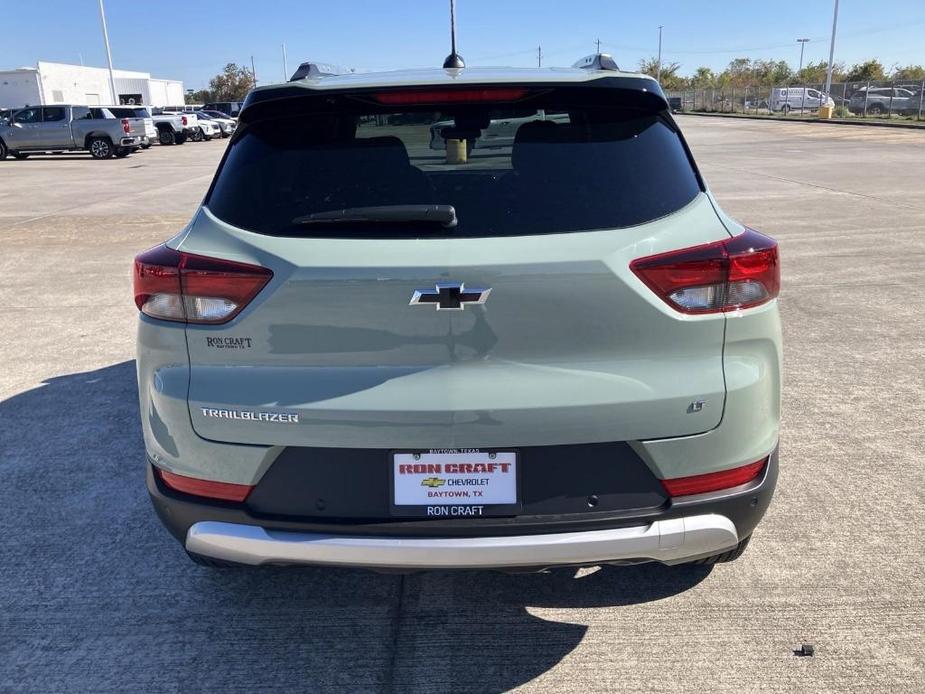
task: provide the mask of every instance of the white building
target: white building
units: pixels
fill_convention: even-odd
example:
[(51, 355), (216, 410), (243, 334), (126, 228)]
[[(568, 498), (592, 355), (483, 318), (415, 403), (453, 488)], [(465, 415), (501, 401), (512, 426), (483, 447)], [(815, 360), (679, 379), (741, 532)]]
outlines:
[(112, 93), (108, 69), (39, 61), (36, 68), (26, 67), (12, 70), (0, 71), (0, 108), (14, 108), (23, 106), (48, 104), (109, 105), (120, 103), (142, 104), (152, 106), (170, 106), (183, 105), (185, 92), (182, 81), (151, 78), (150, 73), (121, 70), (113, 70), (118, 99)]

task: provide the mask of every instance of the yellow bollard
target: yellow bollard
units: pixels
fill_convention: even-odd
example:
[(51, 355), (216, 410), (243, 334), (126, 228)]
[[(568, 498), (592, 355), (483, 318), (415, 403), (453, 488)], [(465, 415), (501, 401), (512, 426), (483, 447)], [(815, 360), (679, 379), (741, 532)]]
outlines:
[(818, 113), (818, 117), (822, 119), (831, 119), (833, 116), (834, 107), (828, 105), (824, 105), (819, 107)]
[(446, 138), (446, 163), (451, 164), (463, 164), (467, 163), (467, 141), (464, 139), (456, 139)]

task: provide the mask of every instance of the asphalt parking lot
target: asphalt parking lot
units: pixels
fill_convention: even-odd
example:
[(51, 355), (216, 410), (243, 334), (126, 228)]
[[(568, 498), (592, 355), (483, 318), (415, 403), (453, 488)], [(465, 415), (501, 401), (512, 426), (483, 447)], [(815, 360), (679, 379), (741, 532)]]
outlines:
[[(220, 141), (160, 148), (109, 162), (73, 155), (0, 162), (0, 577), (0, 692), (346, 691), (355, 692), (530, 691), (921, 692), (925, 678), (925, 470), (920, 459), (925, 442), (925, 132), (873, 128), (683, 117), (679, 119), (708, 182), (728, 212), (779, 240), (783, 259), (782, 311), (785, 329), (785, 383), (780, 482), (775, 500), (742, 560), (715, 568), (679, 569), (648, 566), (524, 575), (435, 573), (401, 576), (323, 569), (212, 571), (192, 564), (155, 518), (144, 489), (144, 454), (137, 414), (130, 266), (133, 254), (180, 231), (204, 193), (224, 148)], [(804, 642), (815, 644), (815, 657), (796, 657), (791, 651)]]

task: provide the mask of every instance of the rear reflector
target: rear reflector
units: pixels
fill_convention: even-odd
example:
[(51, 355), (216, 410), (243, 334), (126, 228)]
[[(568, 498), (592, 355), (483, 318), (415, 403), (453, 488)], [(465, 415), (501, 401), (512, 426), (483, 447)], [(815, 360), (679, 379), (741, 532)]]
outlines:
[(188, 494), (222, 500), (240, 502), (244, 501), (252, 490), (253, 486), (211, 481), (178, 475), (158, 468), (157, 472), (165, 484), (173, 490)]
[(666, 491), (671, 497), (685, 496), (709, 492), (735, 487), (749, 482), (760, 476), (769, 458), (765, 458), (756, 462), (740, 467), (722, 471), (687, 477), (660, 480)]
[(520, 88), (487, 88), (483, 89), (451, 89), (429, 90), (409, 90), (382, 92), (374, 95), (374, 99), (380, 103), (388, 105), (404, 105), (423, 104), (499, 102), (519, 100), (527, 94), (527, 90)]
[(726, 240), (646, 257), (635, 260), (630, 264), (631, 269), (648, 287), (673, 308), (684, 313), (694, 314), (713, 313), (749, 308), (763, 304), (778, 296), (780, 288), (780, 270), (777, 242), (751, 229), (747, 229), (744, 233)]
[(146, 315), (163, 320), (202, 324), (218, 324), (230, 321), (256, 296), (272, 277), (272, 272), (264, 267), (185, 253), (160, 245), (137, 256), (134, 263), (134, 296), (137, 307)]

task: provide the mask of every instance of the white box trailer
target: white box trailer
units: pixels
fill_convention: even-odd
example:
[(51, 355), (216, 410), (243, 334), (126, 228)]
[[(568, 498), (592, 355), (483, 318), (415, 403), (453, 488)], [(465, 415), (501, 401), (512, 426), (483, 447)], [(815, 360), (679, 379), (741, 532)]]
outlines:
[(117, 95), (113, 94), (108, 69), (76, 65), (40, 61), (35, 68), (27, 67), (14, 70), (0, 71), (0, 108), (15, 108), (30, 105), (57, 104), (92, 105), (107, 105), (120, 103), (158, 106), (183, 105), (185, 92), (181, 81), (151, 78), (150, 73), (124, 70), (114, 70), (113, 74)]

